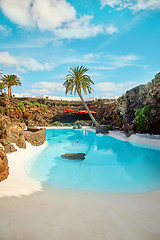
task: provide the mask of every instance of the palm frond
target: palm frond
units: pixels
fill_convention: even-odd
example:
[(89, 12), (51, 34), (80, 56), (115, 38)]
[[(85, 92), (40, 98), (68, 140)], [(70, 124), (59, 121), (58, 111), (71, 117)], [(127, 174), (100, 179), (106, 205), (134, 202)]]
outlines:
[(68, 93), (72, 94), (74, 91), (74, 94), (84, 92), (85, 94), (90, 93), (91, 93), (93, 89), (91, 87), (92, 83), (94, 86), (94, 82), (91, 79), (86, 73), (89, 69), (87, 67), (83, 66), (72, 66), (74, 67), (70, 67), (70, 69), (67, 75), (66, 76), (66, 80), (63, 84), (63, 87), (64, 85), (66, 89), (65, 93), (67, 94)]

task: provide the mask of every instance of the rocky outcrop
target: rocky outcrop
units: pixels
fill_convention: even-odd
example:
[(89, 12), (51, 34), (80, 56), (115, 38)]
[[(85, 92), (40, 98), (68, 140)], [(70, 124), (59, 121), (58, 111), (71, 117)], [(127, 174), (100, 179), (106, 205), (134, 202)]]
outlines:
[[(140, 108), (142, 108), (146, 105), (149, 105), (150, 109), (149, 124), (149, 133), (155, 133), (160, 134), (160, 73), (158, 73), (152, 81), (146, 84), (140, 85), (128, 91), (122, 96), (117, 99), (100, 99), (92, 101), (88, 101), (87, 104), (90, 110), (96, 111), (95, 117), (98, 122), (103, 125), (108, 125), (109, 129), (121, 129), (124, 124), (128, 126), (129, 130), (135, 131), (135, 125), (133, 121), (135, 117), (135, 111)], [(0, 95), (0, 113), (9, 117), (9, 121), (14, 122), (25, 122), (27, 126), (57, 126), (61, 126), (67, 124), (77, 125), (73, 124), (78, 120), (85, 120), (86, 122), (91, 119), (88, 114), (77, 113), (69, 112), (65, 112), (61, 110), (64, 109), (84, 110), (84, 107), (81, 101), (63, 101), (46, 99), (26, 98), (20, 98), (22, 99), (11, 98), (9, 99)]]
[(72, 160), (84, 160), (85, 159), (85, 155), (87, 154), (83, 153), (72, 153), (70, 154), (65, 154), (60, 156), (63, 158), (64, 158)]
[(98, 100), (97, 105), (97, 118), (101, 124), (111, 125), (115, 128), (121, 128), (124, 124), (129, 130), (136, 131), (134, 122), (135, 114), (136, 110), (142, 108), (148, 104), (150, 109), (149, 124), (148, 122), (149, 127), (147, 132), (156, 134), (160, 134), (160, 73), (158, 73), (152, 81), (146, 84), (137, 86), (126, 92), (127, 93), (117, 99), (111, 99)]
[(4, 148), (5, 152), (8, 153), (14, 152), (18, 150), (13, 146), (15, 145), (12, 144), (7, 144), (9, 145), (5, 145)]
[(39, 129), (35, 128), (37, 129), (32, 130), (34, 129), (28, 129), (28, 130), (23, 132), (24, 134), (25, 140), (29, 142), (34, 146), (39, 146), (43, 144), (46, 140), (46, 129), (44, 128)]
[(16, 142), (16, 145), (20, 148), (22, 148), (26, 149), (26, 145), (25, 136), (22, 134), (20, 134)]
[(134, 120), (135, 114), (136, 109), (142, 108), (146, 105), (149, 105), (150, 109), (149, 124), (149, 132), (151, 133), (155, 133), (160, 134), (160, 73), (155, 76), (155, 77), (152, 81), (146, 84), (137, 86), (129, 91), (127, 91), (124, 97), (126, 101), (126, 108), (124, 116), (125, 123), (126, 122), (130, 124)]
[(3, 128), (3, 135), (1, 141), (2, 145), (4, 145), (4, 146), (9, 144), (12, 143), (16, 143), (19, 137), (22, 133), (26, 126), (24, 123), (20, 123), (16, 122), (16, 123), (7, 124), (5, 128), (4, 130)]
[(8, 160), (5, 152), (1, 147), (0, 150), (0, 182), (6, 179), (7, 179), (7, 178), (9, 174)]
[(100, 125), (99, 127), (96, 127), (96, 133), (100, 134), (98, 133), (104, 134), (108, 134), (108, 132), (109, 134), (108, 127), (104, 125), (105, 126)]

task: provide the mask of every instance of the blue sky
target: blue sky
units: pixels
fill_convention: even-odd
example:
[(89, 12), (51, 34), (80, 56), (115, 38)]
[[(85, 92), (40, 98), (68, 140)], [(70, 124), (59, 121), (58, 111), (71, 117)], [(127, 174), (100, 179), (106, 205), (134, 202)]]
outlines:
[(22, 87), (14, 87), (13, 92), (21, 94), (32, 95), (39, 95), (43, 94), (57, 96), (65, 96), (63, 83), (68, 72), (70, 66), (82, 65), (89, 68), (88, 74), (95, 83), (93, 93), (89, 96), (104, 97), (108, 97), (119, 96), (132, 87), (142, 83), (146, 83), (152, 79), (156, 73), (160, 71), (160, 0), (73, 0), (0, 0), (0, 68), (4, 74), (16, 73), (19, 77), (22, 83)]

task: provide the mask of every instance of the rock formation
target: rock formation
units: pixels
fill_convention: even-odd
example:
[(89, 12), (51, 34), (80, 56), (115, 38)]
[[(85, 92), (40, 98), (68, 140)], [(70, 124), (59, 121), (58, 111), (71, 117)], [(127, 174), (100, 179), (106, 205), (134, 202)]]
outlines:
[[(117, 99), (100, 99), (92, 101), (88, 101), (87, 104), (90, 110), (96, 111), (95, 117), (99, 124), (106, 125), (111, 129), (121, 129), (124, 124), (128, 126), (129, 130), (135, 130), (134, 117), (135, 119), (135, 111), (139, 108), (141, 108), (148, 104), (150, 108), (149, 124), (149, 128), (148, 132), (153, 133), (160, 134), (160, 73), (158, 73), (152, 81), (146, 84), (140, 85), (128, 91), (122, 96)], [(64, 109), (85, 110), (81, 101), (64, 101), (44, 99), (28, 98), (11, 98), (9, 99), (0, 95), (0, 111), (3, 115), (8, 116), (10, 122), (24, 122), (28, 126), (60, 126), (68, 124), (76, 125), (77, 120), (84, 120), (84, 126), (90, 119), (88, 114), (77, 113), (69, 112), (65, 112), (60, 109)]]
[(9, 173), (8, 160), (5, 152), (1, 147), (0, 149), (0, 182), (4, 180), (8, 177)]
[(1, 142), (4, 146), (5, 145), (12, 143), (16, 143), (19, 137), (22, 133), (25, 128), (26, 127), (24, 123), (20, 123), (14, 122), (16, 123), (13, 123), (9, 125), (8, 124), (3, 133), (3, 137)]
[(127, 93), (117, 99), (111, 99), (98, 100), (97, 105), (97, 119), (103, 124), (107, 124), (107, 125), (111, 124), (114, 128), (118, 127), (121, 128), (123, 124), (127, 125), (129, 129), (130, 130), (134, 130), (135, 132), (135, 126), (134, 122), (135, 114), (136, 110), (142, 108), (146, 105), (149, 105), (150, 109), (149, 123), (149, 127), (148, 131), (149, 133), (160, 134), (160, 73), (158, 73), (152, 81), (146, 84), (140, 85), (126, 92)]
[(23, 134), (24, 132), (24, 137), (26, 141), (30, 142), (33, 146), (39, 146), (43, 144), (46, 140), (46, 129), (44, 128), (39, 129), (37, 128), (27, 128), (29, 129), (25, 132), (24, 130)]
[(83, 153), (72, 153), (70, 154), (65, 154), (60, 156), (63, 158), (64, 158), (72, 160), (84, 160), (85, 159), (85, 155), (87, 154)]

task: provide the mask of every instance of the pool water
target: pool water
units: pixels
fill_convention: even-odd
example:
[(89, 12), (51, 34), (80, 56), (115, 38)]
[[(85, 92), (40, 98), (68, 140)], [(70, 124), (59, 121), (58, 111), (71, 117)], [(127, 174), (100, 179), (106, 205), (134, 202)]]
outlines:
[[(32, 177), (46, 184), (61, 188), (84, 190), (88, 191), (119, 192), (146, 192), (160, 189), (160, 149), (154, 150), (145, 145), (122, 141), (106, 135), (100, 135), (90, 131), (84, 130), (62, 129), (52, 129), (47, 131), (47, 140), (49, 144), (43, 152), (33, 162), (31, 166), (27, 170)], [(62, 158), (61, 155), (66, 153), (86, 153), (85, 160), (70, 160)]]

